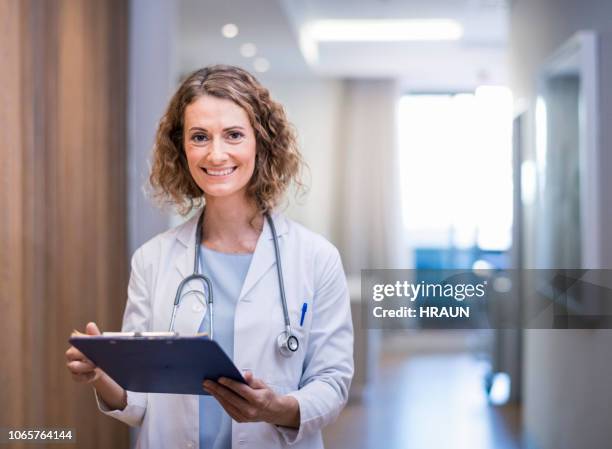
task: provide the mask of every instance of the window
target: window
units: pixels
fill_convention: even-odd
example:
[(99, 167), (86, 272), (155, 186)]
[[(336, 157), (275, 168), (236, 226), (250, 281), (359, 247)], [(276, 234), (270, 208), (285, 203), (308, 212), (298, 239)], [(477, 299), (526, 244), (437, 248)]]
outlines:
[(482, 251), (506, 251), (511, 243), (512, 207), (512, 97), (508, 88), (487, 86), (476, 89), (475, 93), (423, 95), (405, 95), (399, 101), (399, 134), (403, 221), (411, 248), (475, 248)]

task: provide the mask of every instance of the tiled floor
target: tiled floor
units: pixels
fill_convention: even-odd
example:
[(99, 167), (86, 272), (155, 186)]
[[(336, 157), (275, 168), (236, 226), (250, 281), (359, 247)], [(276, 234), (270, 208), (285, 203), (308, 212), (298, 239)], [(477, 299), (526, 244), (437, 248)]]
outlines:
[(386, 355), (382, 360), (378, 376), (362, 403), (348, 405), (336, 422), (325, 430), (324, 436), (327, 449), (368, 449), (373, 448), (396, 449), (519, 449), (519, 424), (520, 420), (518, 407), (507, 406), (502, 408), (490, 406), (487, 402), (483, 387), (483, 371), (485, 367), (470, 354), (438, 354), (416, 354), (408, 356)]

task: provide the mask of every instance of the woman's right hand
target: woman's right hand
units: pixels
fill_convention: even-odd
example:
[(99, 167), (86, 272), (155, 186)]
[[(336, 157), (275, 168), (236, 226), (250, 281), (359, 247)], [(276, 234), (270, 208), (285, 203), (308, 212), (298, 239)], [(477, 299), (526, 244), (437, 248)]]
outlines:
[[(92, 384), (98, 395), (110, 410), (123, 410), (127, 405), (127, 392), (102, 370), (98, 367), (81, 352), (72, 345), (65, 353), (67, 361), (67, 367), (71, 374), (74, 381), (81, 383)], [(86, 327), (86, 335), (99, 335), (101, 334), (97, 326), (94, 322), (89, 322)]]
[[(92, 383), (99, 379), (103, 373), (96, 365), (74, 346), (71, 346), (65, 353), (67, 361), (66, 365), (71, 374), (74, 381), (81, 383)], [(94, 322), (89, 322), (86, 327), (86, 335), (99, 335), (101, 334), (97, 326)]]

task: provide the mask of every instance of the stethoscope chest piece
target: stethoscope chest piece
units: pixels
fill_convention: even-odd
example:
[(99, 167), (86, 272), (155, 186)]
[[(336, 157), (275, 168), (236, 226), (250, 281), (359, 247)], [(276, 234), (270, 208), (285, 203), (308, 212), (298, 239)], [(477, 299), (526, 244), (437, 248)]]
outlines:
[(278, 349), (281, 355), (287, 358), (291, 357), (299, 348), (299, 342), (297, 338), (293, 335), (285, 331), (278, 335), (277, 339), (277, 343)]

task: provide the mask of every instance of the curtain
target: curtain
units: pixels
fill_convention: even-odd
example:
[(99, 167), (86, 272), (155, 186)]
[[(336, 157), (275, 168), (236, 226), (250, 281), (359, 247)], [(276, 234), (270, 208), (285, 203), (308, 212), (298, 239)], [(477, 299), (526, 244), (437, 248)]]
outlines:
[(345, 84), (344, 100), (341, 110), (340, 126), (337, 132), (339, 149), (338, 206), (336, 210), (336, 237), (347, 275), (358, 275), (361, 269), (376, 268), (407, 268), (409, 261), (408, 251), (403, 239), (397, 141), (396, 111), (400, 93), (395, 80), (348, 80)]

